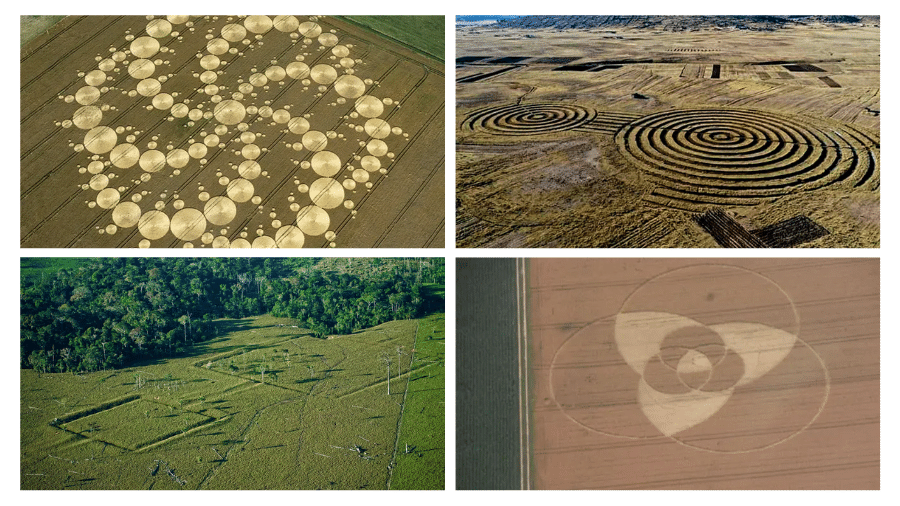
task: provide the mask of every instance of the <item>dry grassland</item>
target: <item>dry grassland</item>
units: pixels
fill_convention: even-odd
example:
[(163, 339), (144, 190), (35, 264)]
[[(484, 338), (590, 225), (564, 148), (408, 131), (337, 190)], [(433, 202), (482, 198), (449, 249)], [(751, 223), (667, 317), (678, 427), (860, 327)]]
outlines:
[(706, 27), (683, 31), (615, 25), (586, 29), (457, 26), (457, 244), (464, 247), (877, 247), (879, 243), (879, 167), (880, 147), (879, 26), (865, 23), (845, 24), (810, 22), (767, 31)]

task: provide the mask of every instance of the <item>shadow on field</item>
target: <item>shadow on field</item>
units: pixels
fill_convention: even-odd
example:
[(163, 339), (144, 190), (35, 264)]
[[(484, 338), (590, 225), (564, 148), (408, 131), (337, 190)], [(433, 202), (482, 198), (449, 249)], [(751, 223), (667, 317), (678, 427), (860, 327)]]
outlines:
[(221, 335), (226, 335), (235, 332), (244, 331), (253, 327), (250, 321), (246, 320), (232, 320), (220, 320), (214, 322), (216, 334)]

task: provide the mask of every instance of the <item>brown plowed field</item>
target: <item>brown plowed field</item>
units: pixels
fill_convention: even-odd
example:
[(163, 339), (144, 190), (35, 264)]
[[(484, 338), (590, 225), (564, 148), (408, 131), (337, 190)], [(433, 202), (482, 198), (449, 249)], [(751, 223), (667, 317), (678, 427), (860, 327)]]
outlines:
[[(708, 23), (683, 32), (621, 24), (621, 19), (600, 27), (526, 27), (554, 17), (533, 16), (512, 25), (457, 25), (457, 245), (464, 247), (714, 247), (741, 242), (714, 238), (697, 224), (696, 216), (718, 208), (749, 233), (803, 219), (828, 232), (790, 245), (801, 247), (879, 247), (880, 143), (879, 26), (868, 22), (836, 24), (812, 20), (763, 31), (746, 29), (732, 19), (715, 28)], [(622, 237), (644, 237), (639, 241), (622, 241)], [(783, 241), (764, 246), (785, 247)]]
[(879, 259), (822, 259), (535, 259), (528, 262), (528, 357), (526, 384), (531, 386), (530, 435), (532, 458), (523, 470), (532, 487), (540, 489), (878, 489), (880, 473)]
[(444, 240), (444, 65), (369, 30), (336, 18), (300, 16), (95, 16), (67, 18), (21, 49), (21, 247), (443, 247)]

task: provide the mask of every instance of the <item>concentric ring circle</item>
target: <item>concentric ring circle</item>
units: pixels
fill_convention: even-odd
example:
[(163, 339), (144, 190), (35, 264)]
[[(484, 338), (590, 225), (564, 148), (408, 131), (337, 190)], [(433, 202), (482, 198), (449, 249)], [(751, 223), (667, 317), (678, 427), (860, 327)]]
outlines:
[(475, 112), (466, 119), (463, 126), (469, 130), (506, 135), (534, 135), (569, 130), (583, 125), (596, 117), (596, 111), (578, 105), (547, 103), (537, 103), (535, 104), (519, 104), (488, 108)]
[(645, 116), (622, 127), (616, 135), (616, 142), (621, 152), (659, 184), (663, 194), (680, 200), (701, 204), (754, 204), (753, 199), (785, 195), (801, 190), (806, 191), (843, 181), (859, 186), (874, 178), (877, 170), (877, 141), (852, 127), (820, 124), (799, 116), (790, 117), (762, 111), (733, 109), (680, 109)]

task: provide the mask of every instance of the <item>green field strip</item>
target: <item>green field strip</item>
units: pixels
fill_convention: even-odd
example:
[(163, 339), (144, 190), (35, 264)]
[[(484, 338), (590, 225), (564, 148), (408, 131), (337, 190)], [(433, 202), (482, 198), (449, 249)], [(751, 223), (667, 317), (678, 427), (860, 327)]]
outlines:
[[(418, 356), (425, 357), (416, 359), (428, 365), (417, 370), (429, 369), (429, 374), (409, 379), (402, 406), (401, 418), (398, 424), (395, 448), (387, 487), (394, 490), (409, 489), (439, 489), (444, 487), (444, 410), (443, 406), (444, 392), (444, 372), (443, 350), (438, 345), (443, 345), (443, 341), (429, 339), (421, 342), (417, 339), (414, 348)], [(422, 322), (426, 332), (431, 331), (430, 336), (434, 336), (436, 331), (443, 333), (443, 318), (435, 319), (425, 318)], [(401, 441), (406, 444), (405, 451), (398, 453)], [(439, 419), (440, 430), (431, 420)], [(413, 383), (421, 379), (422, 383)], [(415, 443), (411, 448), (409, 442)]]
[[(388, 467), (388, 475), (386, 483), (386, 489), (390, 490), (391, 486), (391, 481), (396, 460), (397, 447), (399, 443), (400, 434), (409, 386), (411, 382), (410, 378), (413, 371), (412, 367), (408, 372), (406, 386), (400, 406), (400, 414), (399, 414), (395, 431), (395, 441), (390, 463)], [(417, 321), (416, 326), (416, 330), (414, 335), (413, 354), (410, 359), (410, 364), (414, 363), (415, 357), (416, 344), (418, 343), (418, 338), (419, 322)]]
[[(424, 55), (443, 63), (444, 59), (444, 31), (443, 24), (445, 20), (441, 17), (440, 28), (435, 26), (429, 27), (427, 31), (418, 27), (430, 18), (437, 18), (433, 16), (415, 16), (405, 15), (403, 16), (341, 16), (342, 19), (355, 25), (364, 28), (420, 54)], [(416, 31), (410, 29), (416, 27)]]

